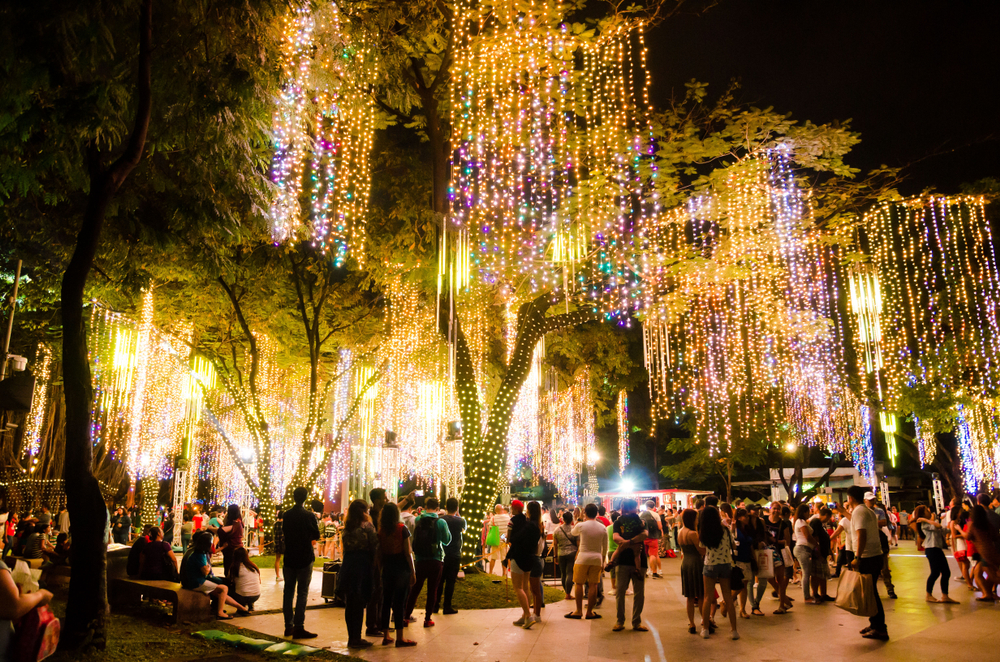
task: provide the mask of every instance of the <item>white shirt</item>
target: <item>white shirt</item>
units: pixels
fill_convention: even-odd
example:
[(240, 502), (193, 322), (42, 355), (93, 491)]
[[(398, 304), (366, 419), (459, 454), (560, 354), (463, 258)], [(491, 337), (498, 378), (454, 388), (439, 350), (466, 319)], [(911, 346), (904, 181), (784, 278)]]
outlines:
[(505, 513), (500, 513), (493, 516), (491, 525), (499, 528), (500, 535), (506, 540), (507, 530), (511, 517)]
[(251, 569), (244, 567), (240, 567), (239, 572), (235, 582), (235, 592), (240, 595), (248, 597), (259, 596), (261, 592), (260, 576)]
[(882, 550), (879, 535), (879, 529), (877, 517), (873, 511), (864, 505), (857, 505), (852, 513), (851, 520), (856, 536), (862, 530), (866, 530), (866, 544), (864, 550), (860, 549), (858, 542), (855, 543), (855, 550), (860, 558), (869, 558), (882, 555)]
[(839, 521), (839, 526), (844, 532), (844, 542), (846, 550), (853, 552), (855, 551), (855, 537), (851, 517), (843, 516)]
[(798, 519), (794, 521), (794, 528), (793, 535), (796, 545), (800, 545), (812, 549), (813, 545), (805, 534), (800, 530), (803, 528), (808, 528), (810, 525), (806, 520)]
[(603, 565), (603, 560), (607, 553), (609, 541), (606, 527), (596, 520), (586, 520), (575, 525), (572, 530), (572, 534), (579, 537), (578, 551), (575, 562), (576, 565)]
[(400, 519), (402, 523), (406, 526), (412, 536), (414, 531), (415, 523), (415, 516), (411, 512), (405, 511), (400, 514)]

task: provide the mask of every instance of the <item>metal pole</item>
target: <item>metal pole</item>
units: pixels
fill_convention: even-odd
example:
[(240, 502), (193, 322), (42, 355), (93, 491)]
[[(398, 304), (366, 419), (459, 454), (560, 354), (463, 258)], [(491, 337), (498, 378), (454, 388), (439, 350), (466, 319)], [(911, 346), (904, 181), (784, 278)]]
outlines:
[(11, 337), (14, 314), (16, 308), (16, 304), (22, 261), (18, 259), (14, 284), (13, 295), (11, 299), (11, 309), (4, 343), (2, 367), (0, 367), (0, 380), (6, 377), (6, 372), (8, 360), (9, 345)]

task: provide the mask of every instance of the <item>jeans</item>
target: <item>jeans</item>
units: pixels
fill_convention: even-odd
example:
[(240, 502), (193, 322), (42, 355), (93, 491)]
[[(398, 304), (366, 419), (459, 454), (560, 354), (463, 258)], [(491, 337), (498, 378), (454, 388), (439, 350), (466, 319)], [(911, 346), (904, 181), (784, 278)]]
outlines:
[(391, 608), (393, 627), (399, 629), (405, 627), (405, 607), (410, 590), (410, 579), (411, 573), (408, 559), (402, 554), (384, 557), (381, 577), (382, 591), (382, 603), (380, 629), (384, 632), (388, 632), (390, 621), (390, 606)]
[[(285, 575), (285, 583), (283, 597), (283, 613), (286, 627), (302, 628), (304, 624), (305, 610), (310, 582), (312, 578), (313, 571), (312, 562), (302, 566), (290, 566), (286, 564), (284, 569)], [(294, 611), (293, 615), (293, 598), (295, 598)]]
[[(362, 640), (362, 628), (364, 621), (364, 611), (371, 598), (373, 574), (373, 560), (368, 551), (349, 551), (344, 554), (344, 562), (341, 569), (345, 599), (345, 617), (348, 633), (348, 642), (358, 642)], [(379, 624), (370, 624), (377, 628)]]
[(931, 595), (935, 583), (939, 576), (942, 594), (947, 596), (949, 592), (949, 583), (951, 575), (950, 568), (945, 554), (943, 550), (939, 548), (925, 548), (925, 555), (930, 565), (931, 573), (927, 580), (926, 587), (927, 593)]
[(415, 564), (416, 579), (406, 603), (406, 616), (411, 617), (416, 601), (426, 580), (428, 587), (425, 608), (425, 621), (430, 619), (436, 600), (437, 588), (440, 582), (440, 577), (443, 570), (443, 562), (434, 560), (417, 560)]
[(442, 593), (444, 600), (444, 609), (447, 611), (452, 609), (452, 601), (457, 577), (461, 564), (461, 557), (445, 555), (443, 566), (442, 575), (437, 588), (437, 595), (433, 612), (437, 613), (441, 605), (442, 597)]
[(183, 549), (186, 550), (190, 543), (193, 534), (185, 534), (181, 533), (181, 544)]
[(892, 579), (891, 570), (889, 566), (889, 552), (884, 552), (881, 557), (883, 565), (881, 571), (881, 576), (891, 598), (894, 594), (894, 586)]
[(576, 556), (576, 553), (569, 555), (562, 555), (558, 557), (560, 576), (562, 585), (566, 594), (571, 594), (573, 585), (573, 568)]
[(252, 611), (255, 603), (259, 598), (259, 595), (255, 596), (243, 596), (239, 594), (235, 593), (230, 593), (231, 597), (237, 602)]
[(811, 580), (813, 557), (813, 548), (800, 544), (794, 547), (793, 551), (794, 557), (798, 560), (802, 573), (802, 585), (804, 593), (804, 599), (808, 601), (811, 597)]
[(885, 614), (879, 594), (877, 586), (879, 577), (882, 573), (883, 565), (883, 555), (873, 557), (861, 558), (859, 561), (858, 569), (860, 573), (871, 575), (877, 609), (877, 613), (869, 619), (871, 628), (876, 631), (881, 632), (886, 632)]
[(644, 591), (645, 569), (638, 569), (632, 564), (620, 565), (615, 569), (617, 578), (616, 591), (617, 623), (625, 623), (625, 611), (626, 593), (631, 582), (634, 592), (633, 599), (632, 622), (633, 627), (641, 625), (641, 616), (644, 603)]
[(853, 551), (842, 548), (838, 554), (837, 564), (835, 574), (835, 576), (840, 576), (842, 567), (848, 565), (854, 560), (855, 554)]
[(371, 589), (371, 594), (367, 606), (367, 624), (366, 629), (374, 631), (380, 628), (382, 621), (382, 614), (383, 608), (388, 608), (388, 604), (383, 607), (383, 590), (381, 577), (381, 573), (376, 570), (373, 565), (371, 569), (372, 576)]

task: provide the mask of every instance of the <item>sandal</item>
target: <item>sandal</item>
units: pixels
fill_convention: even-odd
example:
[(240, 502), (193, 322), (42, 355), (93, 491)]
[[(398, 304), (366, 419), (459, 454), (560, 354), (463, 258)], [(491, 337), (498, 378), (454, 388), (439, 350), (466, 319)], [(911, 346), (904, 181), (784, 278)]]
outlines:
[(584, 615), (572, 613), (565, 614), (565, 618), (570, 619), (582, 619)]
[(749, 617), (751, 616), (744, 611), (741, 611), (739, 615), (742, 618), (747, 619), (751, 618)]
[(602, 618), (601, 614), (597, 613), (593, 613), (586, 616), (585, 617), (586, 620), (591, 620), (598, 619)]
[(754, 615), (760, 616), (764, 616), (764, 614), (761, 609), (757, 608), (753, 608), (751, 614)]
[(787, 609), (783, 608), (779, 608), (772, 613), (778, 615), (786, 614), (788, 613)]
[(382, 641), (382, 645), (385, 646), (394, 643), (395, 640), (389, 637), (384, 637)]
[(220, 620), (231, 620), (234, 618), (225, 613), (223, 613), (217, 615), (217, 619)]

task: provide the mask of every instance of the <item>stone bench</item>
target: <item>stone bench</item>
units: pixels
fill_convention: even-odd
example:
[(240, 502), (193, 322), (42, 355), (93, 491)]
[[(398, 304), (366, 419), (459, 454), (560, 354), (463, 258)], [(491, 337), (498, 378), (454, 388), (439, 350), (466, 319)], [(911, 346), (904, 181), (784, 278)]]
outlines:
[(110, 594), (112, 606), (119, 609), (137, 606), (143, 597), (151, 599), (164, 600), (173, 604), (172, 623), (208, 620), (213, 619), (212, 599), (205, 593), (183, 589), (180, 583), (165, 581), (153, 581), (126, 579), (119, 578), (114, 581)]

